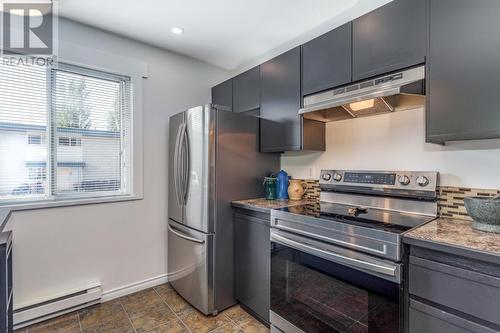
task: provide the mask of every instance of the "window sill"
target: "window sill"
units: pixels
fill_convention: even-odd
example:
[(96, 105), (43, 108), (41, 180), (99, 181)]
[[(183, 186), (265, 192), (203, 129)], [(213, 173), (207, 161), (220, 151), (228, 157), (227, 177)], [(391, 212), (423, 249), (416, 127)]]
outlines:
[(0, 208), (4, 208), (9, 209), (12, 211), (17, 211), (48, 208), (63, 207), (86, 205), (108, 203), (131, 201), (142, 200), (144, 196), (134, 195), (116, 195), (118, 196), (96, 197), (91, 198), (67, 199), (51, 200), (43, 201), (25, 202), (0, 204)]

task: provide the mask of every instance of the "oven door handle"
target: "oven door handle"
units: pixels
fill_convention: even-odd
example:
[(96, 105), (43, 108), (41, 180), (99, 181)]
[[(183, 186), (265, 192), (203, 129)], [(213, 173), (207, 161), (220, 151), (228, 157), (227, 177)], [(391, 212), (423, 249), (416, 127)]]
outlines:
[(390, 267), (373, 263), (358, 259), (345, 256), (334, 252), (321, 249), (293, 240), (275, 233), (271, 233), (271, 241), (302, 251), (309, 254), (319, 256), (333, 262), (349, 265), (349, 266), (377, 273), (393, 277), (396, 277), (396, 267)]

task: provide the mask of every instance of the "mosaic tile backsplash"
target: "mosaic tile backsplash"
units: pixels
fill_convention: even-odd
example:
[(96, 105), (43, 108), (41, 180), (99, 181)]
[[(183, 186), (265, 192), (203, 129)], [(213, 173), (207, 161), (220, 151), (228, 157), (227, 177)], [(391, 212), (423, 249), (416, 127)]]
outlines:
[[(470, 216), (468, 215), (464, 205), (464, 198), (469, 196), (492, 197), (500, 195), (500, 190), (496, 189), (479, 189), (445, 186), (438, 187), (438, 212), (440, 216), (461, 219), (471, 220)], [(319, 200), (320, 192), (319, 180), (309, 179), (307, 180), (303, 180), (307, 187), (303, 198), (310, 200)]]
[(319, 180), (309, 179), (307, 180), (303, 180), (303, 181), (306, 185), (305, 193), (304, 194), (303, 199), (314, 200), (319, 200), (320, 192)]
[(478, 189), (444, 186), (438, 188), (438, 203), (439, 215), (441, 216), (461, 219), (472, 220), (468, 214), (464, 205), (464, 198), (472, 196), (487, 197), (493, 197), (500, 194), (500, 190), (492, 189)]

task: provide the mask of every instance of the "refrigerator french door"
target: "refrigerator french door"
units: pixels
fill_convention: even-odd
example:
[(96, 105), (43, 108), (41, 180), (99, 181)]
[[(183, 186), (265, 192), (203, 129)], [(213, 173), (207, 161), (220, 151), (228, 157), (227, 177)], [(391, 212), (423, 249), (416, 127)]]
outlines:
[(209, 105), (189, 109), (171, 117), (169, 127), (169, 177), (168, 264), (169, 280), (173, 288), (192, 305), (205, 314), (214, 314), (234, 304), (233, 291), (233, 218), (231, 201), (261, 196), (262, 188), (261, 184), (263, 177), (279, 169), (279, 154), (260, 154), (259, 149), (259, 122), (258, 118), (235, 113)]
[(200, 106), (175, 115), (170, 120), (170, 168), (169, 187), (170, 191), (169, 200), (169, 218), (176, 222), (205, 233), (213, 232), (213, 220), (210, 219), (209, 208), (213, 199), (214, 193), (209, 193), (214, 187), (209, 185), (209, 180), (214, 178), (214, 175), (210, 176), (210, 172), (214, 172), (214, 155), (215, 151), (214, 140), (214, 134), (216, 113), (215, 109), (202, 107)]

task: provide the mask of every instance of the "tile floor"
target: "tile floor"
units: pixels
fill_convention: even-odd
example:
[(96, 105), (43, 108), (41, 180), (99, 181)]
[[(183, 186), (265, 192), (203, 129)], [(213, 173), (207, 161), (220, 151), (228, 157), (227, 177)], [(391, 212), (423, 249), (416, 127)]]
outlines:
[(226, 310), (214, 317), (206, 317), (191, 306), (171, 288), (169, 284), (165, 284), (114, 300), (97, 305), (19, 330), (14, 333), (147, 333), (233, 333), (266, 333), (270, 331), (263, 325), (238, 306)]

